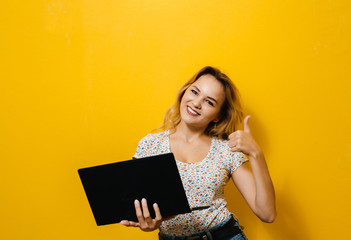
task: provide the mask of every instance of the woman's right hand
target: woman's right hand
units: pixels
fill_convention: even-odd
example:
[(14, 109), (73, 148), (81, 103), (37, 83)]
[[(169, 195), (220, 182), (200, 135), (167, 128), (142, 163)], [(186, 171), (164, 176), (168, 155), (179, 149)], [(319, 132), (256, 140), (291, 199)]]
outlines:
[(119, 224), (129, 227), (139, 227), (141, 230), (146, 231), (153, 231), (157, 229), (158, 229), (161, 224), (162, 220), (162, 218), (159, 207), (158, 207), (157, 203), (154, 203), (153, 206), (155, 213), (155, 219), (151, 218), (146, 199), (144, 197), (141, 202), (142, 208), (141, 208), (139, 200), (135, 200), (134, 204), (135, 206), (136, 214), (138, 221), (139, 222), (135, 222), (126, 220), (122, 220)]

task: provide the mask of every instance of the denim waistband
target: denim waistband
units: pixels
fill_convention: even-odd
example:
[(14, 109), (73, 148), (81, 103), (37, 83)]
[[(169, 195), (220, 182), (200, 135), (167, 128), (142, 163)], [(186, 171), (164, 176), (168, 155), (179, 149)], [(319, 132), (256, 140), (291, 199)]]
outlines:
[(164, 234), (163, 235), (161, 231), (159, 234), (159, 239), (166, 240), (181, 240), (204, 239), (213, 240), (213, 238), (212, 233), (217, 230), (219, 229), (231, 221), (233, 226), (233, 228), (238, 228), (238, 231), (242, 232), (241, 231), (241, 227), (235, 215), (233, 213), (229, 218), (215, 226), (205, 231), (201, 232), (188, 236), (173, 236)]

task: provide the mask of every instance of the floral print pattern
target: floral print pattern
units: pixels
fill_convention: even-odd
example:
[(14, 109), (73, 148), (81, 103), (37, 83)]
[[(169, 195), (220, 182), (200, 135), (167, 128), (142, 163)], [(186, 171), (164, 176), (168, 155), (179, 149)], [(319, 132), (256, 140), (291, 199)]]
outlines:
[[(175, 236), (186, 236), (198, 233), (210, 228), (220, 223), (229, 218), (231, 214), (227, 208), (227, 203), (224, 198), (224, 187), (229, 180), (233, 172), (243, 163), (249, 160), (242, 152), (230, 152), (229, 143), (230, 142), (213, 137), (211, 140), (211, 146), (207, 155), (202, 161), (194, 163), (186, 163), (176, 160), (177, 165), (182, 181), (190, 207), (192, 208), (209, 206), (209, 208), (198, 210), (194, 210), (190, 213), (180, 214), (171, 219), (163, 221), (160, 227), (160, 231), (164, 234)], [(139, 141), (136, 152), (133, 157), (138, 158), (167, 153), (171, 152), (169, 140), (169, 130), (158, 133), (149, 134)]]

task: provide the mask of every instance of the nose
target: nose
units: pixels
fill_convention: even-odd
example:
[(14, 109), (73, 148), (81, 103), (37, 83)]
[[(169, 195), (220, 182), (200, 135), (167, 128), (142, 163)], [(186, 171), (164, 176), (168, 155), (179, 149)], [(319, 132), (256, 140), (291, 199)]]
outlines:
[(198, 109), (201, 109), (201, 103), (200, 99), (194, 99), (193, 102), (193, 106)]

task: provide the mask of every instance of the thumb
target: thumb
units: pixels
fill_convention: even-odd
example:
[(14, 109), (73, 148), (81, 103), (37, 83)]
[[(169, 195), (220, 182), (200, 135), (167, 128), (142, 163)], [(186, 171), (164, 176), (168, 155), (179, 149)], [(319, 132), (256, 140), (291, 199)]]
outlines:
[(249, 115), (245, 117), (244, 122), (244, 132), (249, 133), (251, 133), (249, 125), (249, 119), (252, 117)]

